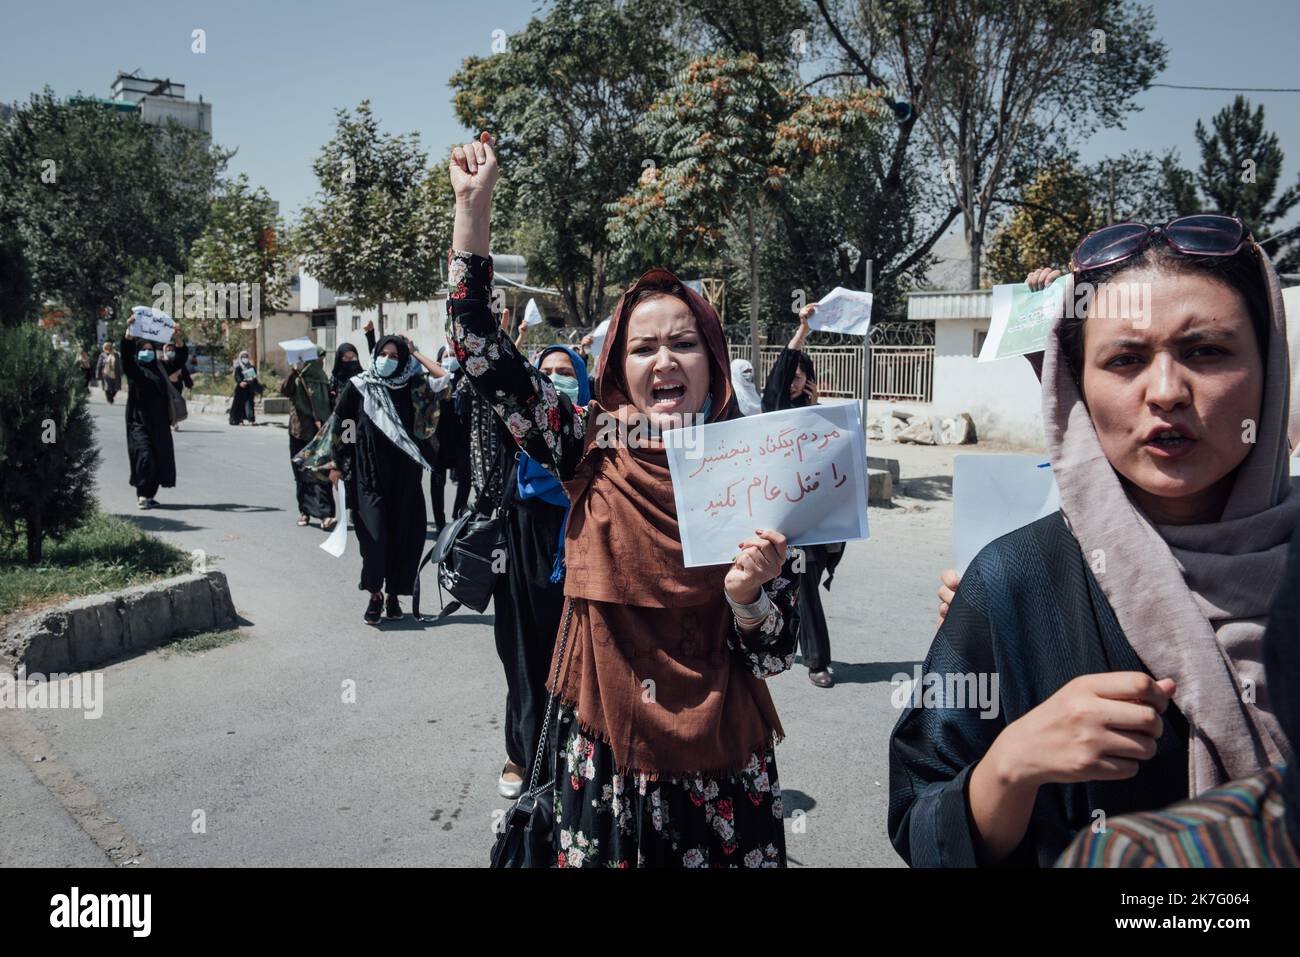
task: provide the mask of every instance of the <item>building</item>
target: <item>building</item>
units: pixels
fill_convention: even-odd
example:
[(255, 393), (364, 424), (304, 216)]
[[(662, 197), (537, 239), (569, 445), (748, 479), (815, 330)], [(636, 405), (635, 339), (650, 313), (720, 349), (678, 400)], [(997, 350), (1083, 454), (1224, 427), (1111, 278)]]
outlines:
[(146, 124), (163, 127), (170, 119), (185, 128), (198, 131), (210, 140), (212, 135), (211, 104), (203, 101), (202, 96), (196, 101), (186, 99), (184, 84), (174, 83), (169, 79), (145, 78), (132, 73), (119, 72), (112, 85), (111, 102), (118, 104), (132, 104)]

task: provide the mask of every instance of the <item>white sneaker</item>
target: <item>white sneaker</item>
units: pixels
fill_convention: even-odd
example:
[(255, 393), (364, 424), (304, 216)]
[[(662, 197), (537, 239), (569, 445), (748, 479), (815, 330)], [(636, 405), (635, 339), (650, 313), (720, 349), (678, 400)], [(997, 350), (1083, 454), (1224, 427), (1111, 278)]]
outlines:
[(138, 497), (137, 502), (137, 507), (141, 509), (147, 509), (150, 507), (149, 500), (144, 497)]

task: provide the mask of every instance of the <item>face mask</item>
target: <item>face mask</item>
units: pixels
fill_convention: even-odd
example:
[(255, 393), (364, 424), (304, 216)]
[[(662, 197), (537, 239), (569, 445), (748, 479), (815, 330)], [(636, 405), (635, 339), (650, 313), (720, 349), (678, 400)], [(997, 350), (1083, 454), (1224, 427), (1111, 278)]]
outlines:
[(375, 372), (381, 377), (389, 377), (396, 371), (398, 363), (396, 357), (386, 356), (378, 358), (375, 362)]
[(144, 363), (149, 363), (154, 361), (155, 357), (155, 352), (152, 350), (140, 350), (137, 354), (138, 361)]
[(558, 391), (568, 396), (573, 403), (577, 404), (579, 396), (579, 384), (577, 379), (573, 377), (557, 373), (550, 376), (551, 382)]
[(446, 358), (439, 363), (448, 373), (456, 373), (460, 367), (458, 359), (453, 356)]
[(170, 361), (174, 360), (176, 355), (175, 351), (168, 351), (164, 353), (164, 358), (166, 361)]

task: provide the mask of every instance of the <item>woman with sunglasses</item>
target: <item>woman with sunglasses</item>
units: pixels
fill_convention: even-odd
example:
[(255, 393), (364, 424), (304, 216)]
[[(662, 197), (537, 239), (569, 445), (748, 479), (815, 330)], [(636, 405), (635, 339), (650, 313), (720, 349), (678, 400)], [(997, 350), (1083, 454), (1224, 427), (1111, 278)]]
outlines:
[[(1287, 470), (1290, 371), (1279, 282), (1266, 257), (1236, 218), (1200, 214), (1155, 227), (1130, 222), (1085, 236), (1072, 257), (1073, 288), (1048, 340), (1042, 368), (1044, 422), (1062, 510), (989, 544), (972, 562), (953, 596), (925, 663), (924, 693), (914, 692), (892, 735), (889, 828), (894, 847), (913, 866), (1051, 865), (1078, 831), (1116, 814), (1160, 808), (1279, 761), (1284, 737), (1270, 708), (1260, 651), (1265, 614), (1283, 573), (1287, 543), (1300, 520), (1300, 493), (1292, 493)], [(997, 675), (998, 708), (976, 709), (944, 698), (945, 678)]]

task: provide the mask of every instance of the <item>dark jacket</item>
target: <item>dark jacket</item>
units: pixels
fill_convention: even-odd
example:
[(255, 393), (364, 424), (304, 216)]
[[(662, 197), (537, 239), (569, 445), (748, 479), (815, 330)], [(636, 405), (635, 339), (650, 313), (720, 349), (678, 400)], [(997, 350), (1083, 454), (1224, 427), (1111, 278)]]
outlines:
[[(996, 674), (999, 678), (999, 709), (995, 718), (981, 718), (978, 708), (915, 708), (907, 705), (890, 740), (889, 834), (897, 851), (911, 866), (976, 866), (966, 790), (970, 772), (1002, 730), (1078, 676), (1109, 671), (1146, 671), (1122, 630), (1060, 511), (1000, 538), (984, 548), (970, 564), (923, 665), (923, 674)], [(1160, 808), (1187, 797), (1187, 722), (1172, 703), (1164, 715), (1165, 728), (1153, 758), (1142, 763), (1136, 776), (1127, 780), (1041, 786), (1023, 841), (1001, 864), (1051, 867), (1081, 828), (1093, 825), (1095, 809), (1108, 816)]]

